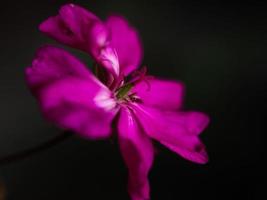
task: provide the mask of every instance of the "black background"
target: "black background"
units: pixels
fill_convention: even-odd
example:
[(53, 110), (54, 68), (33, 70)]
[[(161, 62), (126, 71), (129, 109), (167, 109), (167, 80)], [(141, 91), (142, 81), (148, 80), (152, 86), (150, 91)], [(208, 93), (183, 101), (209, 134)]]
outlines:
[[(143, 64), (147, 65), (150, 73), (157, 76), (181, 80), (187, 85), (186, 108), (204, 111), (211, 116), (211, 124), (201, 136), (207, 147), (211, 161), (206, 165), (199, 165), (188, 162), (164, 148), (159, 147), (157, 156), (150, 174), (152, 200), (233, 199), (266, 199), (266, 181), (264, 159), (265, 142), (264, 137), (266, 133), (264, 116), (266, 108), (267, 58), (266, 54), (267, 46), (267, 5), (261, 1), (254, 1), (238, 3), (219, 1), (202, 2), (204, 1), (144, 0), (108, 0), (71, 1), (86, 7), (104, 19), (111, 13), (123, 14), (139, 31), (144, 44), (145, 52)], [(28, 159), (0, 167), (0, 181), (4, 183), (10, 200), (84, 199), (101, 200), (111, 199), (122, 200), (128, 199), (126, 188), (127, 171), (120, 156), (117, 144), (109, 141), (87, 141), (77, 137), (73, 137), (60, 144)], [(37, 1), (17, 1), (12, 0), (1, 3), (0, 22), (1, 29), (0, 36), (0, 139), (0, 156), (16, 152), (41, 143), (55, 136), (60, 131), (50, 125), (42, 118), (35, 101), (26, 87), (23, 72), (26, 66), (30, 64), (36, 49), (43, 44), (54, 42), (40, 33), (37, 29), (39, 23), (51, 15), (55, 15), (59, 7), (68, 1), (45, 0)], [(85, 61), (89, 60), (84, 54), (80, 54)]]

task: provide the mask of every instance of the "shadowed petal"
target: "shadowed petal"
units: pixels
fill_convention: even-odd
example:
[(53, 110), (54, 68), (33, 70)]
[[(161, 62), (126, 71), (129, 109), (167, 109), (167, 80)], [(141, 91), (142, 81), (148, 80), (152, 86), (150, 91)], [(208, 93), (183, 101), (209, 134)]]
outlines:
[(142, 48), (139, 36), (136, 30), (128, 24), (127, 20), (120, 16), (114, 16), (114, 15), (107, 18), (106, 24), (109, 29), (111, 32), (111, 41), (110, 45), (115, 49), (116, 49), (118, 55), (121, 72), (125, 75), (127, 75), (131, 72), (138, 68), (139, 65), (141, 61), (143, 55)]
[(73, 131), (84, 137), (91, 139), (101, 139), (110, 136), (111, 132), (111, 123), (116, 112), (116, 103), (111, 97), (110, 91), (98, 85), (93, 81), (74, 78), (71, 77), (60, 80), (40, 90), (37, 98), (42, 111), (45, 117), (50, 121), (61, 128)]
[(154, 78), (149, 80), (143, 81), (137, 84), (132, 90), (139, 97), (144, 104), (150, 106), (165, 110), (173, 110), (181, 108), (183, 102), (184, 92), (184, 87), (182, 83), (174, 81), (164, 80)]
[(153, 162), (154, 152), (152, 144), (149, 138), (143, 133), (134, 117), (132, 112), (127, 108), (121, 108), (121, 111), (119, 119), (118, 128), (118, 133), (120, 148), (124, 159), (129, 171), (129, 178), (128, 189), (131, 196), (132, 200), (144, 200), (149, 199), (149, 189), (148, 174)]
[[(184, 113), (165, 111), (161, 111), (156, 109), (138, 105), (133, 105), (133, 108), (138, 116), (141, 124), (148, 135), (152, 138), (157, 140), (173, 151), (174, 151), (182, 156), (187, 159), (197, 163), (206, 163), (208, 160), (207, 154), (205, 151), (205, 147), (197, 136), (208, 124), (207, 117), (203, 114), (195, 112)], [(195, 115), (198, 115), (198, 117), (191, 117)]]

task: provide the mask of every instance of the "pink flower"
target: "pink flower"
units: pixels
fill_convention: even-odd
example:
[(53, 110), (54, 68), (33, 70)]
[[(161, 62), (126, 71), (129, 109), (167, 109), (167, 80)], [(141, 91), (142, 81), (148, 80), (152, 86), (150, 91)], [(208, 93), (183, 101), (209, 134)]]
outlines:
[[(121, 152), (129, 171), (129, 181), (128, 188), (132, 200), (149, 200), (149, 189), (148, 174), (154, 158), (153, 140), (157, 141), (183, 157), (197, 163), (206, 163), (208, 159), (205, 149), (198, 136), (208, 124), (209, 120), (205, 114), (194, 111), (181, 111), (183, 101), (184, 89), (183, 84), (179, 82), (152, 78), (146, 75), (146, 70), (137, 70), (142, 57), (142, 49), (137, 32), (127, 22), (124, 18), (117, 16), (111, 16), (104, 22), (100, 21), (95, 15), (76, 5), (70, 4), (62, 7), (57, 16), (51, 17), (40, 25), (40, 30), (60, 42), (89, 53), (98, 65), (97, 70), (101, 72), (94, 76), (84, 64), (63, 49), (51, 46), (46, 46), (39, 49), (31, 66), (26, 69), (26, 77), (27, 83), (38, 102), (44, 116), (51, 122), (61, 128), (70, 130), (86, 138), (93, 139), (101, 139), (110, 137), (112, 133), (112, 124), (115, 123)], [(125, 79), (126, 75), (131, 78)]]

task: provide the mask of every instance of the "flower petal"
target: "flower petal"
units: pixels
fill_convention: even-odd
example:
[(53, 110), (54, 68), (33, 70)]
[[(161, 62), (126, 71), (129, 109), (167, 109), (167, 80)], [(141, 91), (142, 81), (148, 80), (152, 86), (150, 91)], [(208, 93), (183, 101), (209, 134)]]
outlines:
[(199, 150), (196, 151), (198, 152), (192, 151), (190, 151), (186, 149), (180, 147), (176, 145), (171, 144), (166, 142), (161, 142), (161, 143), (174, 152), (178, 154), (184, 158), (193, 162), (200, 164), (206, 164), (208, 161), (208, 155), (205, 149), (205, 145), (200, 142), (199, 143)]
[(111, 98), (111, 94), (109, 90), (98, 85), (93, 81), (89, 80), (85, 80), (69, 77), (58, 81), (41, 89), (37, 97), (42, 111), (45, 117), (50, 121), (61, 128), (73, 131), (84, 137), (91, 139), (102, 139), (110, 136), (111, 132), (111, 123), (116, 113), (116, 102)]
[(150, 106), (160, 108), (158, 109), (169, 110), (180, 109), (182, 105), (183, 101), (184, 93), (184, 87), (182, 83), (174, 81), (170, 81), (153, 78), (148, 80), (140, 82), (132, 89), (133, 93), (137, 93), (136, 94), (141, 100), (144, 104)]
[[(76, 48), (86, 51), (91, 51), (90, 47), (95, 47), (97, 42), (99, 48), (105, 44), (107, 37), (107, 32), (104, 31), (104, 25), (101, 26), (101, 21), (93, 14), (87, 10), (77, 5), (72, 4), (68, 4), (61, 7), (57, 16), (50, 17), (42, 23), (39, 27), (40, 31), (60, 42), (70, 46)], [(92, 45), (87, 43), (94, 41)]]
[(84, 65), (77, 59), (66, 51), (62, 49), (47, 45), (47, 46), (42, 47), (38, 50), (34, 59), (31, 66), (26, 69), (25, 73), (28, 86), (32, 89), (33, 92), (37, 90), (42, 87), (52, 83), (58, 80), (68, 77), (75, 77), (83, 79), (88, 79), (97, 81), (96, 79)]
[[(200, 140), (197, 135), (207, 126), (208, 122), (206, 116), (196, 112), (183, 113), (166, 111), (162, 111), (152, 108), (147, 107), (140, 105), (132, 105), (133, 108), (138, 116), (140, 121), (146, 133), (152, 138), (157, 140), (161, 143), (165, 145), (170, 149), (174, 151), (182, 156), (187, 159), (197, 163), (206, 163), (208, 160), (207, 154), (205, 151), (205, 147)], [(205, 116), (205, 120), (201, 117), (191, 117), (195, 115)]]
[(118, 56), (115, 50), (115, 49), (112, 48), (108, 46), (105, 46), (107, 47), (101, 49), (100, 53), (96, 58), (97, 61), (100, 65), (105, 67), (113, 76), (113, 77), (118, 78), (120, 73), (120, 67), (118, 59)]
[(39, 50), (31, 66), (26, 69), (26, 81), (33, 94), (37, 99), (44, 115), (49, 121), (62, 128), (74, 131), (85, 137), (94, 138), (100, 138), (107, 137), (111, 133), (110, 126), (111, 121), (116, 112), (115, 108), (116, 104), (111, 93), (101, 82), (97, 80), (81, 62), (64, 50), (50, 46), (46, 46)]
[(109, 36), (109, 32), (105, 24), (93, 14), (87, 10), (79, 6), (72, 4), (68, 4), (63, 6), (62, 6), (57, 16), (51, 17), (42, 23), (39, 28), (42, 32), (58, 41), (62, 43), (70, 46), (84, 51), (90, 54), (95, 60), (99, 64), (107, 69), (113, 76), (117, 77), (119, 73), (119, 62), (117, 56), (116, 50), (110, 45)]
[(154, 153), (153, 146), (149, 138), (143, 133), (138, 124), (132, 112), (127, 108), (121, 108), (121, 111), (118, 126), (118, 133), (120, 147), (122, 154), (129, 171), (129, 180), (128, 189), (131, 196), (132, 200), (142, 200), (149, 199), (149, 187), (148, 174), (153, 162)]
[(140, 40), (139, 36), (136, 30), (128, 24), (127, 20), (120, 16), (117, 16), (113, 15), (107, 18), (106, 24), (109, 29), (111, 33), (111, 41), (110, 45), (116, 50), (118, 55), (121, 72), (125, 75), (127, 75), (134, 70), (137, 69), (141, 61), (143, 54), (142, 46)]
[(190, 134), (194, 135), (198, 135), (208, 126), (209, 122), (209, 117), (205, 114), (200, 112), (194, 111), (189, 111), (185, 112), (173, 113), (175, 115), (169, 115), (170, 118), (174, 119), (173, 123), (178, 122), (184, 125)]

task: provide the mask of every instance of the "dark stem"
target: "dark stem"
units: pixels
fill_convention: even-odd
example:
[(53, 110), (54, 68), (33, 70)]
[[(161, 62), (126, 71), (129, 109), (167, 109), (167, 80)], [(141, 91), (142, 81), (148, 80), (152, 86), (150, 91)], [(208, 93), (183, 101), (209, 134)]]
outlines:
[(23, 160), (24, 159), (48, 149), (58, 144), (71, 136), (72, 134), (71, 132), (65, 131), (53, 138), (39, 145), (22, 151), (17, 153), (12, 154), (2, 157), (0, 157), (0, 165), (3, 165), (11, 163), (15, 161)]

